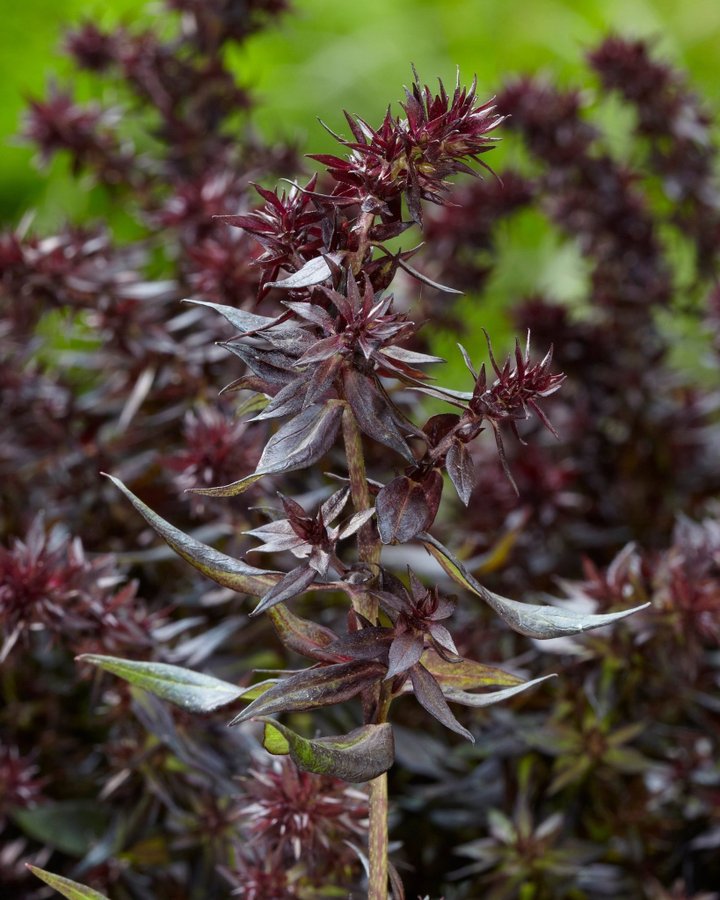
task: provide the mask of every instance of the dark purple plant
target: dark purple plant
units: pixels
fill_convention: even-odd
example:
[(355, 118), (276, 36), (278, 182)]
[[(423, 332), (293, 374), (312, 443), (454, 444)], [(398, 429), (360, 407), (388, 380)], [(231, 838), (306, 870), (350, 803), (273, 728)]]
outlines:
[[(501, 121), (487, 105), (475, 105), (475, 87), (434, 95), (416, 79), (403, 106), (404, 119), (388, 113), (377, 131), (358, 118), (346, 116), (355, 140), (338, 139), (350, 152), (346, 158), (319, 156), (335, 186), (321, 193), (311, 184), (284, 197), (262, 190), (265, 206), (250, 215), (228, 217), (229, 224), (251, 230), (267, 254), (256, 262), (264, 270), (263, 288), (284, 291), (280, 314), (271, 317), (198, 300), (222, 314), (237, 332), (227, 346), (250, 370), (232, 388), (255, 393), (256, 420), (283, 420), (267, 441), (253, 473), (221, 486), (194, 488), (199, 496), (234, 497), (265, 477), (337, 465), (336, 442), (342, 436), (346, 464), (334, 476), (347, 484), (311, 511), (297, 500), (280, 494), (283, 515), (248, 533), (261, 541), (260, 552), (295, 556), (289, 570), (260, 569), (214, 550), (162, 520), (117, 479), (113, 479), (137, 509), (179, 555), (221, 585), (262, 598), (251, 615), (268, 612), (283, 644), (315, 662), (311, 668), (267, 680), (248, 692), (186, 670), (92, 655), (81, 657), (191, 709), (212, 709), (244, 696), (253, 701), (231, 724), (257, 719), (264, 724), (264, 745), (272, 754), (288, 754), (302, 770), (370, 783), (368, 897), (387, 898), (389, 878), (396, 898), (403, 895), (399, 874), (388, 862), (386, 771), (393, 763), (393, 738), (387, 715), (394, 700), (406, 691), (446, 727), (474, 741), (472, 733), (456, 719), (447, 702), (484, 707), (516, 694), (533, 683), (462, 658), (446, 624), (454, 605), (409, 570), (409, 588), (383, 562), (383, 546), (418, 542), (467, 591), (481, 598), (519, 633), (544, 640), (611, 623), (629, 611), (591, 616), (509, 600), (482, 587), (455, 556), (429, 533), (440, 506), (445, 468), (466, 506), (474, 493), (474, 470), (467, 447), (489, 424), (504, 462), (500, 428), (535, 415), (552, 430), (539, 403), (559, 388), (564, 376), (550, 374), (551, 353), (533, 364), (528, 346), (500, 367), (490, 353), (495, 379), (489, 383), (484, 366), (478, 373), (463, 349), (472, 380), (467, 394), (429, 385), (421, 366), (439, 360), (403, 346), (417, 329), (406, 313), (395, 312), (387, 287), (400, 266), (422, 278), (407, 262), (408, 253), (390, 251), (384, 243), (412, 224), (403, 219), (403, 197), (414, 223), (422, 224), (422, 201), (443, 204), (447, 178), (490, 147), (488, 135)], [(343, 736), (310, 739), (292, 730), (271, 716), (334, 705), (359, 696), (363, 723)], [(341, 634), (293, 614), (284, 604), (311, 590), (345, 595), (350, 605), (347, 633)], [(427, 393), (460, 408), (463, 413), (434, 416), (422, 428), (410, 420), (394, 398), (400, 387)], [(380, 484), (366, 473), (365, 445), (384, 444), (406, 472)], [(506, 686), (495, 693), (472, 693), (480, 686)], [(356, 554), (349, 554), (343, 543), (356, 534)]]
[[(704, 320), (717, 334), (715, 154), (709, 113), (674, 69), (654, 61), (646, 45), (613, 37), (590, 55), (603, 84), (638, 111), (632, 154), (619, 162), (583, 104), (586, 94), (533, 79), (514, 79), (493, 110), (467, 91), (432, 93), (415, 80), (399, 117), (389, 113), (377, 128), (351, 116), (338, 154), (315, 157), (327, 170), (274, 191), (253, 187), (299, 171), (293, 147), (265, 145), (242, 125), (254, 98), (224, 67), (225, 50), (284, 9), (283, 3), (168, 2), (163, 27), (77, 28), (65, 43), (79, 66), (112, 83), (122, 108), (78, 103), (65, 85), (32, 104), (23, 127), (45, 161), (62, 152), (111, 214), (107, 227), (69, 225), (48, 238), (20, 226), (0, 238), (1, 396), (0, 503), (4, 660), (0, 786), (4, 785), (0, 880), (34, 897), (22, 860), (80, 878), (115, 897), (192, 898), (233, 890), (254, 899), (313, 896), (322, 889), (367, 895), (360, 860), (370, 852), (374, 895), (384, 895), (385, 770), (392, 760), (394, 852), (410, 895), (514, 896), (520, 883), (544, 897), (697, 897), (717, 884), (717, 682), (716, 399), (671, 363), (668, 311)], [(433, 332), (459, 323), (447, 290), (479, 291), (498, 261), (498, 224), (525, 210), (542, 212), (564, 241), (575, 241), (588, 272), (585, 302), (571, 311), (549, 296), (524, 297), (511, 313), (518, 332), (544, 350), (553, 345), (566, 379), (526, 348), (482, 367), (480, 334), (462, 334), (468, 379), (452, 392), (433, 381)], [(531, 164), (450, 189), (448, 177), (481, 160), (501, 115), (509, 113), (505, 140), (524, 142)], [(555, 704), (524, 688), (547, 675), (547, 658), (515, 632), (538, 639), (557, 633)], [(653, 603), (626, 628), (572, 638), (580, 623), (600, 624), (613, 609)], [(272, 764), (257, 762), (252, 727), (224, 728), (223, 706), (250, 702), (234, 721), (259, 718)], [(181, 707), (177, 708), (71, 665), (77, 653)], [(680, 232), (691, 241), (697, 263), (689, 279), (678, 277), (667, 237)], [(96, 475), (99, 468), (121, 477), (144, 522)], [(557, 588), (564, 596), (541, 608), (502, 597)], [(149, 524), (215, 585), (153, 546)], [(438, 723), (478, 742), (448, 742)], [(431, 252), (412, 248), (420, 223)], [(415, 280), (423, 284), (412, 311), (405, 301)], [(457, 850), (471, 863), (451, 876)], [(240, 787), (233, 776), (251, 766), (254, 774)], [(372, 797), (351, 786), (369, 778)], [(43, 509), (49, 525), (31, 524)]]

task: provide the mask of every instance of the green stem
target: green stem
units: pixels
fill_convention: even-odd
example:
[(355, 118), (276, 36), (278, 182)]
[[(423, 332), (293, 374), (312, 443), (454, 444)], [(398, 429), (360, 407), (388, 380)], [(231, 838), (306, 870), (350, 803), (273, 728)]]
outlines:
[[(369, 800), (369, 865), (368, 900), (388, 900), (388, 795), (387, 772), (369, 782), (368, 796)], [(353, 502), (356, 511), (368, 509), (372, 505), (367, 481), (361, 433), (351, 408), (347, 405), (343, 413), (342, 427)], [(358, 559), (377, 571), (381, 555), (381, 545), (373, 524), (369, 521), (358, 533)], [(353, 609), (375, 624), (378, 617), (378, 604), (368, 593), (353, 595)], [(383, 685), (379, 691), (374, 703), (376, 725), (385, 721), (389, 704), (387, 686)]]
[(369, 855), (370, 869), (368, 887), (368, 900), (387, 900), (388, 870), (388, 830), (387, 826), (388, 808), (388, 796), (387, 773), (383, 774), (371, 781), (369, 787), (369, 804), (370, 808), (369, 827)]

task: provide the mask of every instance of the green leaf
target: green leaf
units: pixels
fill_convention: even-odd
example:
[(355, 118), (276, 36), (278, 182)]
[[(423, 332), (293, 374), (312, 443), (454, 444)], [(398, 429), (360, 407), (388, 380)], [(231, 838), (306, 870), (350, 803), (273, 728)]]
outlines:
[(158, 696), (192, 712), (208, 712), (226, 705), (256, 690), (258, 686), (242, 688), (211, 676), (178, 666), (161, 663), (128, 660), (116, 657), (90, 654), (82, 654), (76, 660), (90, 663)]
[(59, 893), (70, 900), (109, 900), (106, 896), (84, 885), (61, 876), (52, 873), (32, 865), (26, 863), (26, 867), (37, 877), (53, 888)]
[(419, 537), (428, 552), (432, 555), (451, 578), (482, 599), (514, 630), (531, 638), (543, 640), (578, 633), (607, 625), (645, 608), (651, 604), (647, 603), (630, 609), (608, 614), (588, 614), (549, 605), (534, 605), (505, 598), (486, 589), (473, 577), (448, 549), (428, 533), (421, 533)]
[(423, 656), (422, 663), (431, 673), (440, 684), (444, 691), (446, 687), (462, 690), (471, 690), (482, 687), (507, 686), (513, 686), (523, 684), (522, 679), (498, 668), (486, 665), (467, 659), (462, 659), (458, 662), (450, 662), (442, 658), (433, 649), (428, 649)]
[(263, 745), (267, 751), (273, 755), (289, 755), (290, 747), (288, 740), (284, 735), (278, 724), (273, 719), (266, 719), (263, 740)]
[(281, 680), (266, 691), (230, 723), (234, 725), (255, 717), (285, 712), (304, 710), (343, 702), (353, 697), (363, 690), (380, 681), (385, 673), (386, 667), (375, 661), (356, 660), (348, 662), (308, 669)]
[(230, 588), (239, 592), (257, 596), (263, 595), (282, 577), (280, 573), (269, 573), (222, 553), (186, 534), (159, 516), (136, 496), (118, 478), (108, 475), (106, 476), (123, 492), (135, 508), (175, 552), (203, 574), (222, 586)]
[(13, 820), (25, 834), (41, 843), (72, 856), (83, 857), (90, 849), (106, 832), (110, 817), (108, 809), (94, 802), (73, 800), (47, 803), (32, 808), (18, 809), (11, 811)]
[(389, 723), (362, 726), (345, 735), (322, 738), (310, 740), (302, 737), (283, 725), (271, 719), (262, 718), (265, 724), (264, 746), (270, 753), (284, 755), (288, 753), (299, 768), (309, 772), (337, 777), (349, 782), (365, 782), (377, 777), (389, 769), (394, 760), (394, 741), (392, 729)]
[(470, 693), (455, 687), (442, 685), (443, 693), (448, 701), (478, 708), (488, 706), (508, 699), (556, 675), (551, 674), (507, 688), (492, 692), (481, 694)]

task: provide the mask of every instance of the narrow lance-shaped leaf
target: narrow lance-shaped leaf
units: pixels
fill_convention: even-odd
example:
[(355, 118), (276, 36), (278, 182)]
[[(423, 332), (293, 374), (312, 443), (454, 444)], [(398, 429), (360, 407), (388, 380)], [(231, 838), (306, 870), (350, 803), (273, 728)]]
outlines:
[(461, 735), (474, 743), (474, 736), (459, 723), (450, 709), (440, 686), (433, 676), (421, 664), (417, 664), (410, 671), (410, 675), (414, 694), (419, 703), (434, 717), (449, 729)]
[(347, 368), (343, 374), (344, 389), (346, 398), (362, 431), (371, 438), (393, 449), (411, 463), (415, 462), (413, 455), (396, 423), (388, 403), (379, 391), (374, 381), (352, 368)]
[(324, 649), (338, 639), (333, 631), (326, 627), (298, 616), (291, 612), (285, 604), (279, 603), (268, 610), (268, 614), (282, 643), (289, 649), (304, 656), (321, 661), (337, 661), (337, 655)]
[(240, 699), (244, 694), (252, 689), (242, 688), (211, 676), (181, 667), (169, 664), (122, 659), (116, 657), (92, 654), (84, 654), (77, 657), (78, 661), (90, 663), (123, 679), (133, 685), (142, 688), (191, 712), (209, 712)]
[(30, 864), (26, 864), (27, 869), (34, 875), (54, 889), (60, 894), (70, 900), (109, 900), (106, 896), (91, 888), (62, 876), (57, 875)]
[(469, 690), (483, 687), (508, 686), (523, 685), (523, 680), (517, 676), (498, 668), (482, 664), (473, 660), (461, 659), (457, 662), (451, 662), (444, 659), (433, 649), (427, 649), (423, 655), (422, 663), (431, 673), (440, 684), (444, 692), (446, 688)]
[(336, 399), (331, 399), (322, 404), (315, 404), (306, 408), (297, 416), (283, 424), (267, 443), (254, 473), (236, 482), (218, 487), (192, 489), (193, 493), (216, 497), (234, 496), (241, 493), (263, 475), (300, 469), (315, 463), (332, 447), (340, 424), (344, 402)]
[(451, 578), (488, 603), (513, 630), (535, 639), (546, 639), (575, 634), (610, 624), (647, 607), (649, 603), (618, 612), (605, 614), (589, 614), (547, 605), (535, 605), (509, 599), (496, 594), (483, 587), (465, 568), (446, 547), (429, 534), (424, 533), (419, 536), (426, 549), (438, 562)]
[(317, 573), (307, 565), (300, 565), (285, 575), (261, 600), (250, 615), (255, 616), (271, 608), (275, 605), (298, 596), (308, 589), (315, 579)]
[(186, 299), (184, 303), (207, 307), (221, 314), (239, 332), (247, 332), (270, 328), (283, 329), (295, 329), (295, 324), (278, 323), (277, 319), (256, 314), (237, 308), (200, 300)]
[(465, 444), (459, 441), (454, 440), (446, 457), (446, 466), (448, 474), (463, 504), (468, 507), (475, 485), (475, 476), (473, 460)]
[(188, 535), (168, 522), (158, 515), (130, 491), (119, 479), (109, 475), (107, 477), (123, 492), (135, 508), (175, 552), (203, 574), (222, 586), (253, 595), (262, 595), (280, 579), (281, 574), (265, 572), (220, 552)]
[(388, 770), (394, 761), (394, 742), (392, 728), (389, 723), (365, 725), (352, 731), (345, 735), (321, 738), (312, 740), (304, 738), (277, 721), (263, 717), (265, 728), (263, 744), (268, 751), (275, 754), (289, 754), (299, 769), (317, 774), (334, 776), (353, 783), (370, 781)]
[[(318, 285), (332, 276), (332, 269), (325, 257), (320, 256), (306, 262), (298, 271), (281, 280), (266, 283), (265, 287), (289, 290)], [(330, 258), (335, 262), (339, 262), (341, 254), (330, 254)]]
[(302, 710), (344, 702), (381, 679), (385, 672), (385, 666), (377, 662), (364, 660), (336, 664), (306, 670), (282, 680), (268, 690), (229, 724), (236, 724), (258, 716), (265, 716), (278, 713)]
[(450, 686), (442, 685), (443, 693), (448, 701), (476, 708), (489, 706), (508, 699), (556, 675), (550, 674), (515, 686), (491, 692), (481, 694), (468, 692), (464, 690)]

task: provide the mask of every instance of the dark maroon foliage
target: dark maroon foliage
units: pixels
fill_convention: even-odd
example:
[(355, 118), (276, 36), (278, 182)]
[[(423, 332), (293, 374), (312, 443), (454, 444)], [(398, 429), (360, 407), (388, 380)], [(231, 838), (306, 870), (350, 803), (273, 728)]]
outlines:
[[(64, 46), (77, 65), (114, 86), (119, 108), (76, 102), (72, 88), (55, 86), (30, 105), (22, 130), (44, 164), (62, 153), (74, 175), (91, 176), (109, 221), (37, 235), (24, 223), (0, 235), (0, 651), (3, 659), (0, 767), (0, 881), (20, 896), (43, 897), (22, 865), (29, 861), (124, 898), (192, 899), (229, 894), (257, 900), (385, 894), (376, 827), (369, 826), (375, 787), (391, 764), (392, 851), (411, 897), (663, 898), (716, 897), (720, 739), (717, 699), (720, 598), (716, 392), (673, 364), (672, 312), (704, 324), (703, 349), (720, 351), (716, 272), (719, 219), (712, 118), (680, 73), (654, 58), (646, 44), (611, 36), (588, 56), (604, 92), (614, 92), (634, 110), (633, 153), (620, 162), (584, 104), (585, 93), (526, 76), (509, 82), (493, 104), (478, 102), (475, 87), (433, 91), (415, 76), (397, 115), (390, 109), (377, 127), (349, 113), (337, 154), (310, 155), (325, 171), (277, 191), (264, 186), (301, 168), (294, 147), (265, 145), (244, 123), (254, 98), (226, 67), (226, 51), (287, 9), (281, 1), (167, 0), (156, 25), (103, 30), (89, 21), (69, 34)], [(431, 331), (459, 325), (448, 291), (480, 294), (497, 262), (499, 228), (524, 210), (536, 210), (582, 257), (587, 273), (583, 296), (572, 309), (551, 296), (518, 297), (508, 315), (523, 340), (501, 365), (480, 334), (462, 334), (466, 379), (460, 391), (437, 383)], [(231, 699), (206, 701), (203, 720), (89, 668), (110, 655), (181, 677), (213, 674)], [(454, 187), (450, 176), (479, 175), (500, 123), (507, 143), (522, 142), (528, 164)], [(686, 241), (696, 259), (690, 278), (676, 271), (668, 241)], [(393, 239), (418, 226), (431, 247), (399, 251)], [(618, 627), (580, 634), (650, 604)], [(560, 674), (547, 690), (527, 691), (553, 668)], [(110, 471), (134, 508), (97, 474)], [(408, 308), (408, 287), (422, 286), (421, 304)], [(390, 866), (393, 897), (403, 897), (399, 871)], [(153, 529), (172, 549), (156, 547)]]

